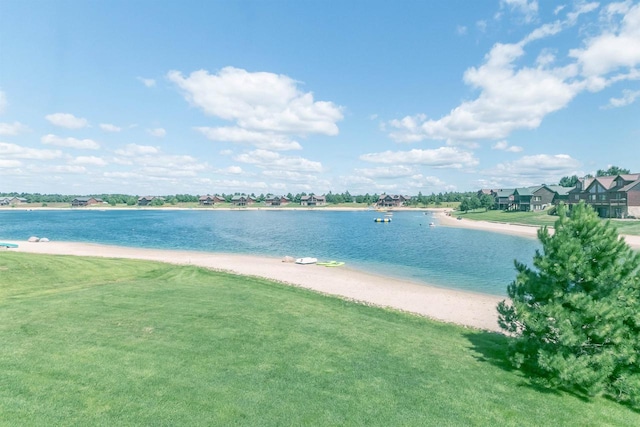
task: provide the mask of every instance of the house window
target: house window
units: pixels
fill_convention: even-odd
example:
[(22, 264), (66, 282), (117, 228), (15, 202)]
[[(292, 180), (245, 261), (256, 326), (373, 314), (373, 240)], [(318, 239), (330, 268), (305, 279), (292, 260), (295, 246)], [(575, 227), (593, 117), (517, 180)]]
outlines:
[(606, 200), (606, 194), (600, 194), (599, 196), (599, 200), (603, 201)]
[(541, 196), (534, 196), (533, 199), (533, 201), (541, 201)]
[(596, 195), (594, 194), (590, 194), (589, 196), (589, 200), (591, 201), (595, 201), (596, 199)]
[(579, 200), (580, 198), (579, 194), (575, 194), (574, 196), (574, 200)]

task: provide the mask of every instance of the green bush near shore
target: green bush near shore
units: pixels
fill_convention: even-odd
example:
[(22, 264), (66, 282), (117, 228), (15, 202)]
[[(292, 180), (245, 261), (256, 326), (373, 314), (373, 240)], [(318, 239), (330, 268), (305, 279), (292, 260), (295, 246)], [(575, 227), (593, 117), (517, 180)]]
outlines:
[(24, 254), (5, 251), (0, 252), (0, 424), (5, 425), (366, 425), (411, 425), (422, 426), (495, 425), (508, 426), (543, 425), (610, 426), (639, 425), (639, 413), (601, 397), (586, 401), (583, 397), (539, 387), (508, 367), (505, 336), (436, 322), (409, 314), (363, 305), (265, 280), (225, 274), (194, 267), (140, 261)]

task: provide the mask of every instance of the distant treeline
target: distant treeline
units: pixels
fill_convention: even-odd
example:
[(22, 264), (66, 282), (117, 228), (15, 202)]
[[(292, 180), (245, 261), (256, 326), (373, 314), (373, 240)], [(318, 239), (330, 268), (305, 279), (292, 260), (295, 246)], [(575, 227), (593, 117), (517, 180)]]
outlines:
[[(93, 197), (98, 198), (111, 205), (136, 205), (140, 196), (123, 194), (97, 194), (75, 195), (28, 193), (0, 193), (0, 197), (18, 197), (26, 199), (30, 203), (71, 203), (76, 197)], [(424, 195), (420, 192), (417, 196), (412, 196), (408, 205), (420, 206), (437, 205), (442, 203), (459, 202), (476, 194), (475, 192), (457, 192), (433, 193), (429, 195)], [(369, 205), (374, 204), (379, 200), (379, 194), (351, 195), (347, 190), (343, 193), (337, 193), (329, 192), (324, 195), (328, 204), (356, 203)], [(163, 198), (163, 204), (198, 203), (200, 195), (180, 194), (173, 195), (154, 195)], [(302, 192), (295, 194), (289, 193), (285, 195), (292, 203), (300, 203), (301, 197), (315, 194)], [(214, 194), (229, 203), (234, 196), (243, 195), (248, 193), (223, 193), (221, 194)], [(262, 202), (273, 194), (260, 194), (250, 193), (249, 196), (258, 202)]]

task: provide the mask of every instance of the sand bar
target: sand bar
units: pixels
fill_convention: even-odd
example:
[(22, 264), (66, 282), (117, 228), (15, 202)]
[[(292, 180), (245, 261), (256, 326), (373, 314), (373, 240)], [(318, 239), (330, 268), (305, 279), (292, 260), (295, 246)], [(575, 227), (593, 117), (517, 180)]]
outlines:
[(495, 296), (436, 287), (393, 278), (375, 275), (352, 269), (348, 265), (332, 268), (315, 265), (303, 265), (282, 262), (281, 258), (273, 258), (245, 255), (201, 252), (134, 248), (74, 242), (36, 242), (8, 241), (19, 244), (18, 248), (8, 250), (31, 253), (137, 259), (158, 261), (176, 264), (193, 265), (279, 281), (324, 293), (379, 306), (392, 308), (421, 315), (442, 321), (485, 330), (498, 331), (496, 305), (504, 298)]

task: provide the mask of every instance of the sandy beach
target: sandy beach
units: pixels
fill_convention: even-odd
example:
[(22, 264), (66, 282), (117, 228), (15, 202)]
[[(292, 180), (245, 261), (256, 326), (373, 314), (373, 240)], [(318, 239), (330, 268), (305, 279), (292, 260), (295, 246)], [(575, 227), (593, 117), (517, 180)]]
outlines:
[[(430, 209), (438, 220), (439, 225), (482, 230), (520, 236), (522, 237), (537, 238), (537, 233), (540, 227), (515, 224), (491, 222), (487, 221), (480, 221), (464, 219), (459, 220), (452, 216), (445, 214), (451, 209)], [(629, 246), (636, 250), (640, 250), (640, 236), (628, 235), (621, 235), (625, 240)], [(553, 228), (549, 231), (553, 234)]]
[(302, 265), (284, 262), (279, 258), (273, 258), (232, 254), (133, 248), (73, 242), (37, 242), (11, 241), (20, 247), (8, 250), (30, 253), (103, 257), (151, 260), (176, 264), (193, 265), (240, 274), (265, 278), (364, 303), (401, 310), (428, 317), (437, 320), (485, 330), (498, 331), (496, 305), (503, 298), (495, 296), (466, 292), (414, 283), (408, 281), (374, 275), (351, 269), (347, 265), (333, 268), (316, 265)]

